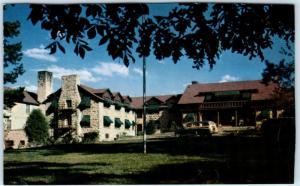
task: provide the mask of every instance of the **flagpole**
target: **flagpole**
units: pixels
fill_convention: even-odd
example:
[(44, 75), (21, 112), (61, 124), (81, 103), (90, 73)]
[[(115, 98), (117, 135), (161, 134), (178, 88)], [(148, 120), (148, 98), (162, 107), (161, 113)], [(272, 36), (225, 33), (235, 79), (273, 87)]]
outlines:
[[(146, 126), (146, 105), (145, 107), (146, 99), (146, 59), (144, 55), (143, 57), (143, 140), (144, 154), (148, 153), (147, 152), (146, 143), (146, 129), (147, 131)], [(142, 22), (144, 22), (144, 14), (142, 17)]]

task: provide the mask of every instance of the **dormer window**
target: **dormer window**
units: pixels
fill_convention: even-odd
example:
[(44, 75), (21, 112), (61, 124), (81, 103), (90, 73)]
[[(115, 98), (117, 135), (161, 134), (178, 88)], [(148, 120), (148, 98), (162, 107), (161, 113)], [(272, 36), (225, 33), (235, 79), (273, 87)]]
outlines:
[(67, 106), (68, 108), (72, 107), (72, 100), (66, 100)]

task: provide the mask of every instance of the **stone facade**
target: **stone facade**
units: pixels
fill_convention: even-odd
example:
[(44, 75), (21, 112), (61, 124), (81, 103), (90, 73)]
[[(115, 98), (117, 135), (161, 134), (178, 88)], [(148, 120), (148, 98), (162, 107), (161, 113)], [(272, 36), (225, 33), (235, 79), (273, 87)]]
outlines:
[(18, 130), (12, 130), (8, 132), (7, 133), (5, 136), (5, 148), (15, 148), (13, 149), (21, 148), (25, 148), (28, 144), (28, 138), (24, 130), (22, 129)]
[[(102, 114), (103, 117), (101, 117), (102, 121), (100, 127), (100, 132), (101, 130), (100, 140), (103, 141), (108, 141), (113, 140), (125, 135), (126, 136), (134, 136), (135, 134), (135, 126), (132, 126), (128, 129), (125, 128), (125, 119), (129, 120), (130, 122), (135, 121), (135, 113), (131, 110), (128, 112), (126, 112), (124, 107), (119, 110), (115, 110), (115, 105), (112, 105), (108, 108), (103, 105), (105, 104), (101, 104), (101, 108), (103, 108), (99, 110), (103, 111)], [(111, 126), (104, 126), (103, 118), (104, 116), (109, 116), (112, 120), (114, 122), (109, 125)], [(120, 119), (123, 123), (119, 128), (115, 126), (115, 118), (120, 118)]]
[[(113, 100), (114, 103), (109, 106), (104, 106), (104, 99), (114, 99), (106, 92), (104, 92), (101, 97), (99, 97), (83, 88), (79, 89), (80, 85), (79, 77), (76, 75), (71, 75), (67, 76), (62, 76), (62, 83), (61, 92), (58, 101), (58, 130), (65, 129), (69, 129), (74, 131), (72, 134), (74, 138), (82, 139), (86, 133), (95, 132), (99, 133), (99, 141), (109, 141), (114, 140), (124, 135), (129, 136), (135, 136), (135, 128), (132, 126), (128, 129), (125, 128), (125, 118), (131, 122), (135, 122), (135, 114), (131, 109), (130, 111), (126, 110), (124, 106), (121, 106), (121, 108), (116, 109), (115, 104), (117, 102), (122, 102), (122, 97), (120, 93), (116, 94), (117, 97)], [(110, 117), (113, 122), (110, 126), (104, 126), (104, 116)], [(124, 124), (120, 127), (115, 127), (114, 122), (115, 118), (119, 118)], [(88, 105), (83, 108), (79, 105), (83, 103)], [(68, 130), (64, 130), (65, 132)], [(63, 135), (62, 133), (59, 135)]]
[[(37, 91), (37, 100), (39, 103), (43, 103), (52, 92), (53, 81), (52, 78), (52, 72), (44, 71), (39, 71), (38, 74)], [(41, 111), (45, 114), (46, 106), (42, 104), (40, 106)]]
[[(27, 146), (28, 140), (28, 139), (24, 130), (26, 123), (28, 117), (32, 110), (40, 108), (38, 106), (34, 105), (27, 104), (21, 103), (16, 103), (16, 105), (10, 109), (6, 109), (5, 112), (4, 119), (4, 123), (5, 137), (4, 135), (5, 141), (5, 146), (14, 148), (23, 147)], [(8, 142), (13, 144), (12, 146), (7, 143)]]
[[(68, 76), (62, 76), (62, 81), (61, 94), (58, 101), (58, 109), (61, 111), (60, 114), (58, 122), (58, 127), (61, 128), (78, 128), (81, 116), (81, 114), (78, 110), (77, 108), (81, 100), (77, 86), (80, 82), (79, 81), (79, 77), (76, 75), (72, 75)], [(80, 134), (78, 134), (79, 131), (77, 133), (79, 136)]]

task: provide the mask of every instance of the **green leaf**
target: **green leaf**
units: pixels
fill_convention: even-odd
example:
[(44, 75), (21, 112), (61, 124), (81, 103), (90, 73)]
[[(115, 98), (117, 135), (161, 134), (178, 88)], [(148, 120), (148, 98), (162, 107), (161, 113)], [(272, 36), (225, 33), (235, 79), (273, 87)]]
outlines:
[(47, 47), (46, 45), (45, 49), (50, 49), (55, 42), (50, 43)]
[(105, 26), (99, 25), (95, 28), (97, 28), (98, 35), (99, 33), (103, 38), (104, 34)]
[(91, 39), (95, 38), (96, 34), (96, 31), (95, 26), (93, 26), (88, 30), (87, 34), (89, 39)]
[(110, 36), (105, 35), (107, 36), (102, 37), (102, 38), (99, 43), (99, 45), (103, 45), (104, 44), (108, 41), (109, 37)]
[(50, 54), (54, 54), (56, 51), (57, 45), (55, 43), (51, 46), (50, 53)]
[(58, 41), (57, 44), (59, 48), (61, 51), (62, 52), (65, 54), (65, 49)]
[(88, 46), (86, 45), (81, 45), (85, 50), (90, 51), (93, 49)]
[(78, 41), (74, 49), (74, 52), (77, 56), (79, 52), (79, 46)]
[(84, 59), (85, 55), (85, 51), (83, 47), (81, 45), (79, 48), (79, 54), (82, 59)]

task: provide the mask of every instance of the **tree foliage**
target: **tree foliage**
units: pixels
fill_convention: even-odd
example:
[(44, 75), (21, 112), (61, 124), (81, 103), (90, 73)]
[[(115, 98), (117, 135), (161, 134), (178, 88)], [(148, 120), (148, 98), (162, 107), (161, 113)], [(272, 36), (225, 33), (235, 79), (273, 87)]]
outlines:
[(266, 65), (266, 67), (262, 75), (263, 77), (263, 81), (266, 85), (270, 82), (274, 82), (279, 84), (281, 88), (290, 89), (294, 89), (295, 84), (295, 61), (294, 52), (291, 48), (287, 49), (282, 48), (281, 52), (283, 55), (291, 57), (292, 59), (291, 61), (287, 61), (284, 59), (281, 60), (277, 63), (268, 61), (268, 60), (265, 61)]
[(74, 44), (74, 52), (82, 58), (84, 58), (87, 51), (93, 50), (89, 44), (89, 40), (95, 40), (99, 41), (99, 45), (106, 45), (108, 54), (114, 59), (120, 58), (126, 66), (136, 61), (132, 54), (135, 52), (141, 57), (147, 57), (152, 53), (158, 59), (162, 59), (171, 57), (175, 63), (184, 55), (193, 60), (195, 68), (199, 69), (207, 62), (212, 69), (221, 52), (227, 50), (253, 58), (258, 56), (262, 60), (264, 60), (263, 50), (272, 47), (272, 37), (276, 35), (288, 42), (294, 42), (294, 5), (258, 4), (245, 4), (241, 3), (229, 4), (186, 3), (177, 5), (167, 16), (150, 16), (148, 5), (144, 4), (85, 4), (63, 5), (30, 5), (31, 12), (28, 18), (34, 25), (40, 22), (41, 28), (50, 32), (53, 41), (48, 47), (51, 51), (51, 53), (55, 53), (58, 47), (64, 54), (65, 49), (59, 42), (64, 41)]
[(4, 84), (9, 83), (15, 83), (18, 76), (23, 74), (24, 73), (23, 64), (21, 63), (20, 62), (22, 58), (22, 51), (21, 53), (22, 48), (22, 44), (21, 42), (13, 43), (9, 40), (19, 35), (20, 31), (19, 30), (20, 26), (20, 22), (18, 21), (10, 22), (5, 20), (4, 25), (4, 67), (6, 70), (4, 73)]
[(154, 134), (159, 127), (160, 123), (159, 120), (151, 120), (147, 123), (146, 128), (146, 133), (149, 135)]
[(281, 53), (286, 56), (288, 56), (292, 58), (292, 60), (288, 61), (285, 59), (283, 59), (276, 63), (277, 62), (271, 62), (267, 60), (265, 61), (266, 65), (266, 67), (263, 72), (262, 77), (263, 75), (263, 81), (265, 84), (269, 84), (269, 82), (273, 82), (279, 84), (278, 88), (274, 91), (273, 96), (274, 103), (275, 103), (277, 108), (282, 109), (284, 110), (283, 117), (295, 117), (295, 62), (294, 51), (289, 46), (288, 49), (282, 49)]
[(24, 96), (24, 89), (25, 88), (21, 87), (17, 89), (13, 89), (5, 88), (4, 91), (4, 109), (8, 108), (12, 108), (17, 102), (21, 102), (23, 100)]
[(49, 126), (47, 120), (44, 115), (40, 110), (36, 109), (37, 110), (33, 110), (27, 119), (26, 124), (25, 130), (29, 140), (29, 142), (32, 142), (40, 144), (44, 144), (46, 143), (49, 136), (48, 132)]

